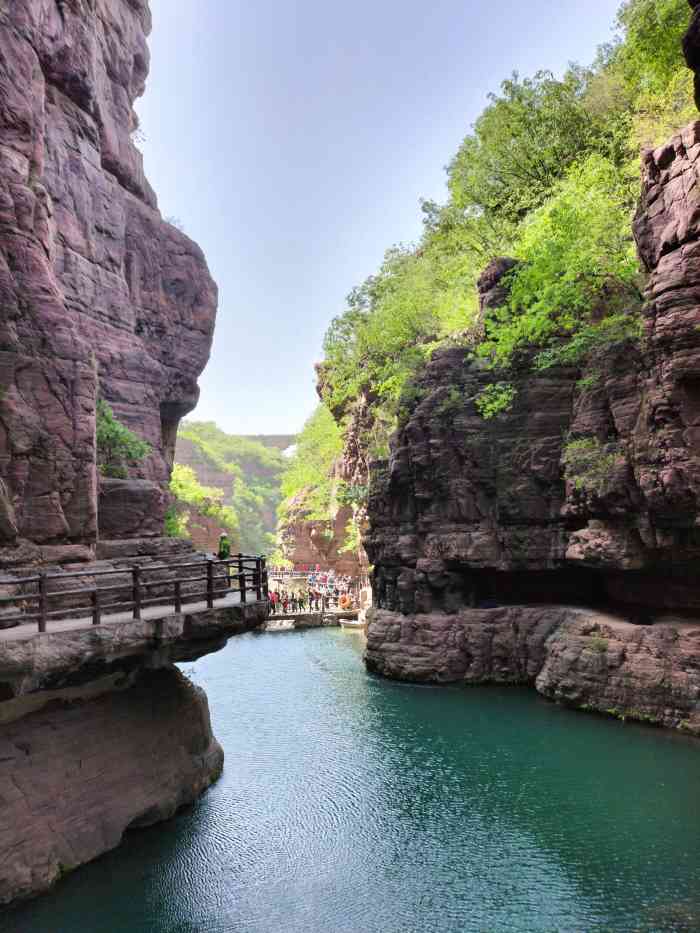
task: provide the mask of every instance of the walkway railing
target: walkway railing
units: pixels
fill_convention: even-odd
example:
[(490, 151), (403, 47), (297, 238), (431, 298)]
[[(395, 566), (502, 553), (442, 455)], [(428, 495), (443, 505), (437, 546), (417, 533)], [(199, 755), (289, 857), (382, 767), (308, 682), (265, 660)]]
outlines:
[[(258, 601), (268, 600), (268, 574), (264, 557), (251, 557), (240, 554), (226, 560), (203, 560), (179, 564), (135, 566), (130, 568), (85, 571), (57, 574), (42, 573), (31, 577), (6, 579), (5, 585), (20, 586), (25, 592), (0, 598), (0, 608), (20, 606), (18, 614), (0, 616), (3, 627), (37, 621), (39, 632), (46, 632), (48, 622), (53, 618), (68, 618), (91, 614), (93, 625), (100, 625), (103, 613), (131, 612), (136, 620), (141, 618), (143, 607), (173, 604), (173, 613), (180, 613), (185, 599), (190, 603), (205, 601), (208, 608), (213, 608), (215, 600), (236, 592), (240, 593), (240, 602), (245, 604), (253, 593)], [(90, 586), (71, 589), (52, 589), (52, 581), (66, 582), (86, 578), (95, 581)], [(128, 576), (127, 582), (100, 586), (97, 581)], [(147, 579), (153, 573), (161, 574), (158, 579)], [(59, 608), (54, 608), (59, 599), (65, 604)], [(157, 595), (148, 595), (157, 588), (161, 590)], [(163, 573), (176, 575), (163, 577)]]

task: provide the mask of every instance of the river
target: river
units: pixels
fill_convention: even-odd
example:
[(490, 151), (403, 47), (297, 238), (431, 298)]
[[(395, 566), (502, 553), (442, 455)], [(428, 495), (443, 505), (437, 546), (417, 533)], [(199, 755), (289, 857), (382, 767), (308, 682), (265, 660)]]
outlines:
[(214, 728), (227, 753), (223, 779), (194, 806), (166, 824), (128, 835), (122, 847), (70, 875), (49, 895), (0, 915), (2, 933), (472, 933), (618, 933), (700, 930), (700, 742), (680, 736), (563, 709), (521, 688), (428, 688), (381, 681), (364, 673), (360, 636), (337, 629), (273, 635), (247, 635), (232, 639), (226, 649), (183, 668), (209, 695)]

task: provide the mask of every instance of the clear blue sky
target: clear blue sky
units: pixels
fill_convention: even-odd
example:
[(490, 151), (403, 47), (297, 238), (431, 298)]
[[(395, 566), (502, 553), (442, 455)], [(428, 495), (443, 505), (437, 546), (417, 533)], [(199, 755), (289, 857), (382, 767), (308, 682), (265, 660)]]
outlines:
[(610, 38), (618, 0), (431, 0), (355, 0), (351, 3), (304, 0), (151, 0), (154, 22), (151, 75), (146, 95), (138, 106), (146, 139), (143, 145), (148, 175), (158, 194), (163, 215), (179, 217), (186, 232), (201, 244), (220, 289), (219, 315), (211, 360), (201, 380), (202, 396), (194, 417), (216, 421), (223, 429), (238, 433), (284, 433), (298, 430), (315, 405), (313, 364), (320, 359), (323, 333), (332, 317), (343, 309), (345, 295), (378, 267), (386, 247), (420, 236), (419, 197), (444, 199), (444, 168), (485, 103), (487, 94), (515, 69), (525, 75), (544, 67), (560, 73), (569, 61), (591, 62), (598, 44)]

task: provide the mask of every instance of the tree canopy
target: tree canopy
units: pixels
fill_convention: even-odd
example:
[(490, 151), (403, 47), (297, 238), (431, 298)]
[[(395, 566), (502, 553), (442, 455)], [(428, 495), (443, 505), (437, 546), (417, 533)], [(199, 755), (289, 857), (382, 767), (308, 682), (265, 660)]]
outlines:
[[(349, 295), (346, 309), (333, 320), (325, 337), (321, 381), (324, 400), (340, 423), (361, 393), (368, 399), (375, 418), (389, 432), (411, 402), (412, 380), (437, 346), (460, 343), (506, 374), (525, 352), (536, 347), (540, 366), (550, 364), (568, 353), (571, 360), (591, 347), (637, 334), (643, 282), (631, 234), (631, 223), (639, 188), (640, 146), (656, 144), (694, 117), (692, 78), (682, 59), (681, 38), (690, 17), (686, 0), (629, 0), (619, 9), (615, 41), (601, 48), (590, 67), (571, 66), (561, 78), (543, 70), (530, 77), (511, 75), (489, 101), (447, 167), (448, 193), (447, 203), (423, 202), (424, 231), (419, 243), (390, 248), (380, 269)], [(475, 282), (490, 259), (508, 255), (520, 261), (510, 275), (510, 300), (480, 321)]]

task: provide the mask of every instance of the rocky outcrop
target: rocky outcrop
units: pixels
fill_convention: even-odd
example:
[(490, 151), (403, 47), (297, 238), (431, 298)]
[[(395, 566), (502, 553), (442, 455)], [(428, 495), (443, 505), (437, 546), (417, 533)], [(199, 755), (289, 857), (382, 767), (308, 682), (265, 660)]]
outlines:
[(0, 637), (0, 904), (38, 893), (59, 880), (64, 873), (118, 845), (127, 830), (165, 820), (204, 791), (220, 775), (224, 753), (211, 732), (206, 696), (176, 669), (173, 662), (191, 660), (223, 647), (230, 636), (256, 628), (267, 616), (262, 603), (174, 615), (160, 620), (112, 623), (70, 631), (52, 631), (40, 636), (16, 632)]
[(284, 556), (296, 568), (319, 568), (323, 571), (333, 571), (338, 574), (356, 577), (362, 572), (356, 552), (345, 550), (347, 539), (347, 528), (352, 516), (352, 508), (344, 506), (336, 510), (332, 520), (315, 520), (309, 518), (303, 495), (288, 503), (285, 514), (278, 527), (278, 541), (280, 549)]
[[(162, 220), (132, 137), (138, 125), (131, 105), (144, 89), (149, 59), (146, 37), (151, 25), (147, 0), (73, 0), (69, 3), (9, 0), (0, 11), (0, 304), (3, 319), (0, 364), (0, 544), (77, 545), (92, 547), (98, 538), (139, 537), (160, 532), (165, 504), (163, 489), (168, 480), (179, 418), (193, 408), (198, 396), (197, 379), (208, 357), (218, 297), (200, 250), (188, 237)], [(152, 446), (152, 454), (133, 470), (133, 483), (99, 488), (95, 446), (95, 404), (98, 393), (109, 402), (118, 418)], [(125, 526), (121, 506), (129, 516)]]
[[(650, 622), (669, 609), (694, 618), (700, 608), (700, 240), (697, 194), (700, 175), (700, 123), (691, 125), (666, 145), (643, 156), (643, 195), (634, 228), (641, 258), (649, 273), (642, 338), (623, 340), (599, 352), (583, 366), (537, 371), (524, 358), (507, 377), (517, 393), (510, 409), (484, 421), (475, 404), (486, 387), (503, 378), (457, 348), (437, 352), (418, 381), (419, 400), (395, 438), (389, 460), (374, 465), (366, 546), (375, 570), (375, 600), (378, 607), (414, 617), (505, 603), (541, 603), (606, 607), (618, 611), (631, 622)], [(510, 265), (499, 260), (482, 279), (482, 305), (487, 306)], [(373, 663), (381, 669), (376, 648)]]
[(689, 4), (693, 11), (689, 27), (683, 39), (683, 50), (687, 65), (695, 74), (694, 84), (695, 88), (695, 101), (696, 105), (700, 110), (700, 0), (688, 0)]
[(175, 669), (141, 674), (130, 688), (66, 707), (57, 705), (0, 728), (0, 767), (3, 803), (0, 813), (0, 904), (46, 890), (65, 873), (117, 846), (128, 828), (150, 825), (171, 816), (181, 807), (195, 800), (219, 775), (223, 766), (223, 752), (212, 734), (206, 696)]
[(370, 609), (366, 659), (369, 669), (385, 676), (415, 682), (444, 683), (513, 683), (533, 685), (541, 694), (575, 707), (674, 728), (700, 736), (700, 625), (668, 621), (651, 626), (638, 626), (612, 615), (589, 610), (547, 605), (465, 610), (449, 615), (442, 613), (410, 616)]

